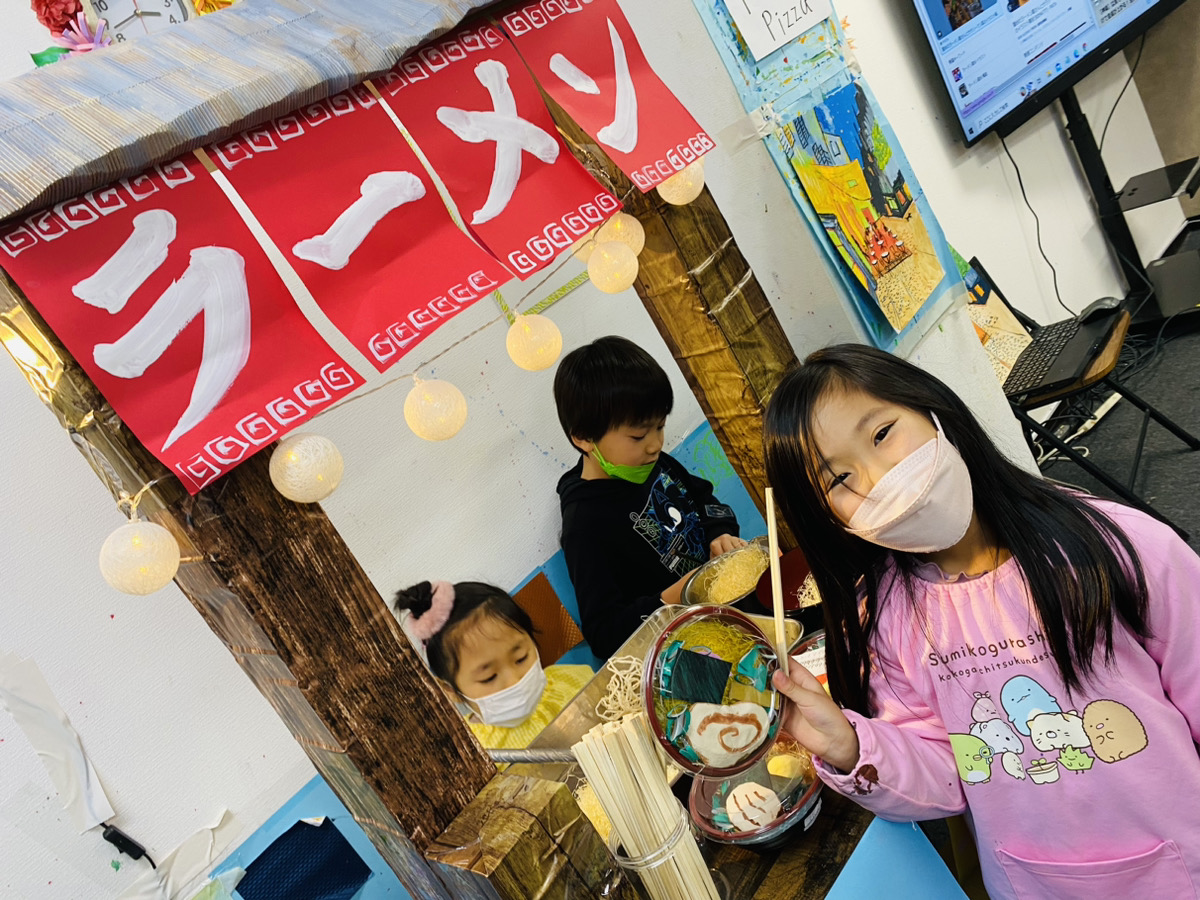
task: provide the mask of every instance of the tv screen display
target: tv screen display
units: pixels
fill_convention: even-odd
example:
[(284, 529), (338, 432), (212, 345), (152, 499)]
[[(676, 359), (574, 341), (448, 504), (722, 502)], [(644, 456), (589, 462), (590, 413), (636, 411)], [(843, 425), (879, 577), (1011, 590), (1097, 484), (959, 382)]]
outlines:
[(965, 142), (970, 145), (991, 131), (1008, 134), (1185, 0), (913, 0), (938, 68), (959, 121)]

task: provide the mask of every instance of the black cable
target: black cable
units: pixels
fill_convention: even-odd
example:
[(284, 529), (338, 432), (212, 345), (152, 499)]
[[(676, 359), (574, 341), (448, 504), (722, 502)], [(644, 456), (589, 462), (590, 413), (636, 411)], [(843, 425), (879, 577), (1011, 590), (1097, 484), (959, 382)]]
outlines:
[(1040, 220), (1036, 212), (1029, 201), (1019, 168), (1009, 149), (1003, 136), (1000, 136), (1000, 142), (1015, 171), (1024, 203), (1035, 219), (1037, 246), (1042, 257), (1051, 270), (1056, 300), (1070, 316), (1074, 317), (1078, 314), (1069, 308), (1062, 300), (1059, 289), (1057, 271), (1042, 247)]
[(1110, 111), (1104, 125), (1099, 143), (1098, 150), (1102, 152), (1105, 140), (1106, 134), (1116, 109), (1126, 90), (1132, 81), (1137, 68), (1141, 60), (1146, 40), (1146, 32), (1142, 33), (1137, 55), (1132, 66), (1131, 66), (1129, 75)]

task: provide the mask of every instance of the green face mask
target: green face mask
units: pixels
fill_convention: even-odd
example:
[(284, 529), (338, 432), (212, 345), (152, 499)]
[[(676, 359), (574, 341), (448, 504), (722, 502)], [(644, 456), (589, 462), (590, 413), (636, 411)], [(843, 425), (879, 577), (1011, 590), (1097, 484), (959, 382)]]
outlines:
[(601, 453), (598, 446), (594, 446), (591, 455), (609, 477), (621, 479), (639, 485), (644, 484), (648, 479), (656, 464), (652, 463), (638, 466), (618, 465), (613, 464), (606, 460)]

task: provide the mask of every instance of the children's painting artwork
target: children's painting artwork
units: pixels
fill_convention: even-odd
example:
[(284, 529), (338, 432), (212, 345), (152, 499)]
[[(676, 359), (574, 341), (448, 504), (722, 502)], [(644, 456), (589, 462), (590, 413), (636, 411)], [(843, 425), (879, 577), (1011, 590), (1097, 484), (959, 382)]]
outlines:
[(955, 260), (967, 289), (968, 304), (967, 308), (976, 333), (982, 344), (999, 382), (1004, 384), (1018, 356), (1034, 340), (1007, 306), (998, 296), (986, 278), (955, 252)]
[(756, 62), (724, 0), (693, 0), (748, 111), (764, 111), (774, 127), (765, 139), (767, 148), (823, 250), (831, 269), (873, 344), (892, 351), (911, 346), (964, 289), (950, 249), (894, 133), (854, 61), (835, 13)]

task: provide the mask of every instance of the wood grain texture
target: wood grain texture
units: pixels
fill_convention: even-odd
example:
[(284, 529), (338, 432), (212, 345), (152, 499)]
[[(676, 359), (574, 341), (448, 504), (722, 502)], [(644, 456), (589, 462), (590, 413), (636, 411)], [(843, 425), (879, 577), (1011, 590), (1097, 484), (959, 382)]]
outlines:
[[(665, 203), (654, 190), (644, 195), (548, 96), (543, 95), (573, 154), (603, 183), (625, 201), (625, 211), (639, 218), (647, 239), (639, 258), (640, 272), (634, 287), (698, 401), (726, 455), (761, 512), (764, 508), (766, 479), (762, 447), (762, 421), (766, 403), (785, 372), (798, 363), (794, 351), (757, 280), (738, 248), (729, 228), (707, 188), (690, 205), (679, 207)], [(781, 522), (781, 539), (786, 550), (796, 544)]]
[(494, 767), (419, 660), (381, 598), (320, 508), (290, 503), (275, 491), (268, 478), (268, 452), (260, 453), (195, 497), (188, 497), (176, 479), (132, 435), (10, 279), (0, 273), (0, 340), (114, 497), (161, 478), (141, 502), (141, 514), (173, 531), (184, 557), (176, 582), (277, 712), (316, 766), (415, 898), (452, 898), (420, 853), (496, 773)]
[(566, 784), (508, 773), (497, 776), (427, 850), (427, 856), (446, 878), (465, 883), (465, 872), (477, 877), (478, 898), (506, 900), (580, 900), (589, 899), (636, 900), (639, 896), (627, 878), (616, 878), (617, 870), (602, 839), (580, 809)]

